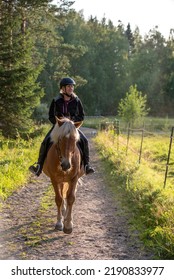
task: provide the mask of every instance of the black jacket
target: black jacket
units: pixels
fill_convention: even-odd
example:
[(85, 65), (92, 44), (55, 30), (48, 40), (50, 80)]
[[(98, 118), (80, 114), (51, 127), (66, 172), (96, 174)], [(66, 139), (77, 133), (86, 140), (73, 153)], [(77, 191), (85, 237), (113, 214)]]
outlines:
[(49, 119), (52, 124), (55, 124), (56, 122), (55, 116), (60, 117), (68, 117), (75, 122), (82, 121), (84, 120), (84, 111), (83, 106), (80, 99), (76, 96), (72, 96), (70, 100), (69, 101), (65, 101), (62, 95), (60, 94), (61, 95), (54, 99), (53, 100), (50, 106), (49, 113)]

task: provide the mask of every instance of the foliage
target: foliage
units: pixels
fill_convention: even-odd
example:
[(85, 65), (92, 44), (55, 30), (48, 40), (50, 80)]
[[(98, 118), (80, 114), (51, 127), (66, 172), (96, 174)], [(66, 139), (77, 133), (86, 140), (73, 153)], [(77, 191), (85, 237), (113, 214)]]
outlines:
[(147, 109), (146, 108), (146, 101), (147, 103), (146, 95), (142, 96), (142, 93), (137, 90), (137, 86), (136, 85), (134, 86), (130, 86), (129, 90), (130, 91), (126, 93), (126, 97), (120, 101), (118, 109), (118, 112), (119, 116), (123, 118), (126, 122), (131, 124), (133, 126), (136, 121), (140, 121), (139, 120), (147, 115), (149, 110)]
[[(95, 141), (104, 161), (103, 163), (105, 167), (106, 174), (110, 179), (110, 186), (113, 192), (113, 196), (117, 196), (121, 197), (124, 207), (128, 207), (130, 212), (132, 213), (132, 221), (131, 225), (133, 230), (137, 229), (141, 238), (146, 246), (154, 253), (156, 259), (173, 259), (174, 255), (174, 241), (173, 234), (174, 224), (173, 222), (174, 208), (173, 204), (174, 200), (173, 182), (167, 185), (167, 188), (163, 189), (164, 174), (159, 168), (159, 167), (163, 168), (164, 153), (167, 151), (162, 149), (161, 141), (157, 144), (151, 137), (150, 140), (146, 139), (146, 148), (150, 161), (143, 161), (140, 166), (136, 161), (137, 156), (133, 153), (126, 155), (124, 145), (119, 148), (115, 145), (113, 145), (113, 134), (110, 138), (108, 133), (99, 133), (96, 138)], [(157, 159), (156, 153), (158, 150), (158, 159), (161, 163), (156, 171), (155, 167)], [(132, 143), (136, 144), (137, 140), (134, 136)], [(166, 142), (168, 142), (169, 138), (166, 138)], [(151, 140), (153, 141), (153, 147), (151, 144)]]
[(40, 105), (35, 108), (33, 115), (36, 121), (39, 122), (47, 122), (48, 120), (48, 112), (49, 110), (47, 104), (43, 103), (40, 104)]
[(173, 116), (174, 94), (174, 35), (172, 29), (168, 40), (163, 37), (157, 28), (151, 29), (144, 38), (140, 35), (138, 27), (133, 31), (130, 22), (126, 27), (119, 21), (118, 25), (114, 26), (111, 20), (104, 18), (100, 21), (95, 17), (91, 17), (86, 22), (82, 12), (77, 13), (73, 8), (73, 1), (65, 0), (58, 1), (55, 6), (46, 0), (21, 0), (17, 1), (1, 1), (0, 8), (0, 96), (0, 127), (4, 135), (17, 136), (17, 129), (21, 134), (27, 133), (32, 124), (31, 119), (35, 116), (34, 111), (40, 102), (49, 106), (51, 101), (57, 94), (59, 90), (59, 80), (64, 76), (72, 76), (77, 82), (76, 92), (82, 100), (87, 115), (118, 115), (118, 105), (132, 85), (136, 85), (142, 94), (147, 100), (147, 106), (151, 108), (151, 114), (161, 116)]

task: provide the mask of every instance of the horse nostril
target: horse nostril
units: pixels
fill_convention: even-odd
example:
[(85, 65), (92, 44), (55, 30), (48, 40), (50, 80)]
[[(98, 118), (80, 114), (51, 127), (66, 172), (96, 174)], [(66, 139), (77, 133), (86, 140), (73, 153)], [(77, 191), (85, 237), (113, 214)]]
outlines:
[(69, 161), (65, 162), (62, 162), (61, 165), (63, 171), (68, 171), (66, 170), (70, 169), (71, 166), (70, 165)]

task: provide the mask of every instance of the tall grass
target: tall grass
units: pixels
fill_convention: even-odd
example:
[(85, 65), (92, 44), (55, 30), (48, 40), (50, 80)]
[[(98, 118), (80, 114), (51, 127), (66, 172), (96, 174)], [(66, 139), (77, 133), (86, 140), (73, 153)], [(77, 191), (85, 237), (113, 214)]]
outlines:
[(41, 130), (36, 127), (36, 132), (39, 131), (39, 135), (35, 137), (29, 137), (25, 140), (18, 135), (18, 138), (14, 140), (5, 138), (2, 136), (0, 136), (0, 148), (1, 146), (0, 153), (0, 199), (5, 199), (15, 190), (20, 186), (24, 185), (28, 181), (29, 177), (29, 173), (28, 168), (31, 164), (37, 160), (40, 144), (43, 139), (44, 135), (48, 129), (48, 126), (43, 126)]
[(126, 156), (124, 144), (118, 148), (116, 144), (113, 144), (113, 135), (104, 133), (99, 133), (94, 140), (96, 144), (104, 161), (103, 161), (110, 186), (115, 197), (120, 195), (124, 207), (127, 207), (132, 215), (132, 226), (138, 230), (141, 238), (146, 246), (150, 248), (155, 254), (155, 258), (164, 259), (174, 259), (174, 193), (174, 177), (169, 181), (166, 188), (163, 188), (164, 176), (164, 165), (166, 154), (166, 147), (168, 144), (169, 138), (152, 139), (152, 137), (146, 139), (145, 154), (148, 160), (146, 158), (142, 160), (141, 164), (138, 164), (137, 155), (135, 152), (138, 139), (132, 136), (132, 141), (133, 151), (130, 150)]

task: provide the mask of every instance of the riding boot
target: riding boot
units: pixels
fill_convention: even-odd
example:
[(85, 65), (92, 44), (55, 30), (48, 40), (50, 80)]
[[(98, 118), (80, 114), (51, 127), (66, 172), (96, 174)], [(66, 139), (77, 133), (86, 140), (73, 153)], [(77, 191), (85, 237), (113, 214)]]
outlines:
[(47, 153), (47, 148), (46, 141), (44, 141), (41, 143), (40, 152), (39, 150), (39, 155), (37, 163), (36, 163), (33, 165), (29, 167), (29, 170), (34, 174), (37, 176), (39, 176), (42, 172), (42, 170), (44, 163)]
[(92, 173), (94, 173), (95, 172), (93, 168), (90, 166), (89, 161), (89, 149), (88, 140), (81, 130), (79, 130), (80, 138), (79, 145), (81, 149), (83, 155), (82, 156), (83, 161), (86, 175)]
[(85, 143), (83, 151), (83, 156), (85, 171), (86, 175), (96, 172), (95, 171), (90, 165), (89, 162), (89, 150), (88, 143), (89, 142)]

